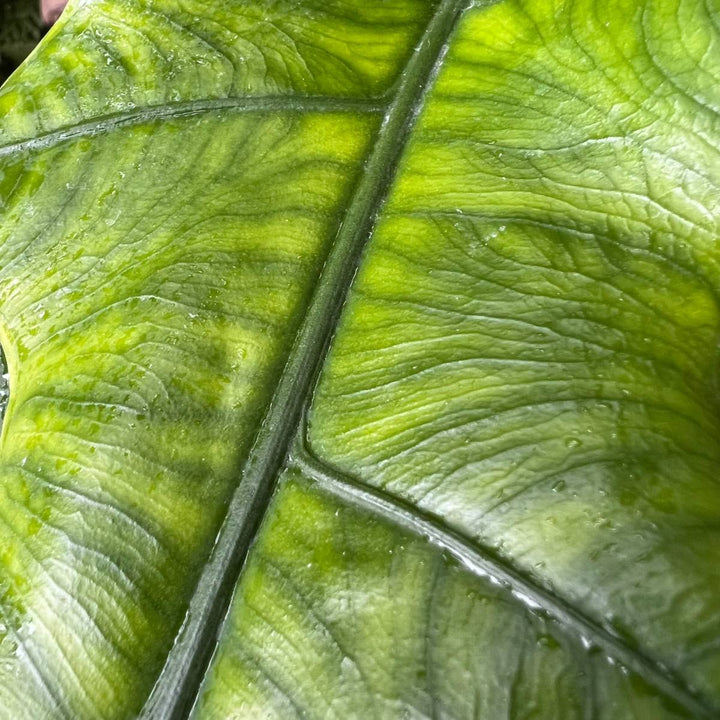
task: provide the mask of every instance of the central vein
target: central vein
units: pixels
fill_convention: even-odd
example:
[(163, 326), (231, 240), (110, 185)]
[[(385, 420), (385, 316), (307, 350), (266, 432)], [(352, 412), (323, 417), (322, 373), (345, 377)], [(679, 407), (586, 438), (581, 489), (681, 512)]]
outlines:
[(234, 496), (211, 558), (204, 570), (189, 608), (185, 625), (168, 657), (165, 667), (142, 714), (143, 719), (178, 719), (186, 717), (202, 680), (213, 649), (218, 628), (227, 610), (249, 546), (264, 516), (277, 476), (285, 461), (295, 436), (315, 378), (324, 357), (342, 303), (357, 266), (360, 255), (391, 184), (406, 142), (430, 84), (434, 78), (455, 25), (469, 4), (466, 0), (444, 0), (427, 27), (422, 40), (404, 72), (354, 196), (350, 204), (269, 410), (250, 455), (242, 480)]

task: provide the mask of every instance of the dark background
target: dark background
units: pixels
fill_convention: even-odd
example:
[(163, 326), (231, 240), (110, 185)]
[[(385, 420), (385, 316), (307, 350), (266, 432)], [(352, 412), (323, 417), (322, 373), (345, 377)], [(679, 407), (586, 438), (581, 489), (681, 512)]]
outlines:
[(41, 38), (44, 32), (40, 17), (40, 0), (0, 0), (0, 84), (4, 81), (32, 50)]

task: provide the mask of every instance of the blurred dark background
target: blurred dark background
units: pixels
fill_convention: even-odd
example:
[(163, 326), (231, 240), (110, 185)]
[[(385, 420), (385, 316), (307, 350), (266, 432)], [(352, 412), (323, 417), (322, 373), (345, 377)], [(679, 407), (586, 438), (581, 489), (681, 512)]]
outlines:
[(41, 18), (40, 0), (0, 0), (0, 84), (4, 81), (25, 58), (40, 40), (45, 31)]

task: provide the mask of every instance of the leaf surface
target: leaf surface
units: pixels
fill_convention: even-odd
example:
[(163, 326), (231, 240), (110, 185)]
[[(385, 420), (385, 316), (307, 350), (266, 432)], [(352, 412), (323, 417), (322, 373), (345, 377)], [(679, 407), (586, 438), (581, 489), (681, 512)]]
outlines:
[(609, 718), (677, 718), (686, 716), (635, 675), (626, 673), (599, 652), (589, 653), (578, 635), (528, 607), (527, 601), (485, 573), (481, 565), (464, 566), (429, 540), (407, 529), (417, 523), (412, 514), (396, 513), (390, 518), (380, 518), (357, 496), (344, 498), (331, 483), (319, 482), (293, 469), (281, 484), (247, 566), (213, 667), (193, 717), (203, 720), (236, 716), (277, 718), (324, 717), (405, 717), (494, 718), (498, 717)]
[(702, 57), (701, 69), (719, 78), (720, 58), (707, 51), (708, 36), (672, 40), (667, 29), (686, 3), (557, 3), (558, 13), (549, 12), (545, 2), (522, 2), (471, 10), (462, 20), (409, 145), (392, 192), (351, 295), (311, 415), (309, 441), (314, 452), (331, 465), (437, 516), (629, 643), (654, 664), (671, 668), (689, 685), (715, 699), (720, 688), (718, 589), (720, 582), (717, 356), (718, 168), (716, 86), (689, 87), (677, 70)]
[(406, 1), (77, 0), (0, 93), (0, 339), (9, 365), (10, 393), (0, 452), (0, 718), (126, 718), (194, 717), (433, 717), (648, 718), (711, 717), (720, 712), (719, 425), (717, 384), (719, 163), (719, 8), (696, 0), (502, 0), (493, 4)]

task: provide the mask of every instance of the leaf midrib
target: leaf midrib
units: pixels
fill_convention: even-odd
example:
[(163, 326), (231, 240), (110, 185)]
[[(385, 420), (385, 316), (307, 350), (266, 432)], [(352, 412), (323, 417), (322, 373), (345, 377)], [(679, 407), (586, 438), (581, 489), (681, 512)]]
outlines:
[[(344, 300), (364, 247), (397, 169), (403, 150), (428, 88), (432, 83), (455, 25), (463, 12), (476, 3), (466, 0), (441, 0), (410, 60), (404, 70), (346, 212), (264, 420), (258, 433), (209, 560), (204, 568), (188, 608), (186, 618), (141, 716), (146, 720), (172, 720), (187, 717), (204, 678), (221, 624), (232, 599), (245, 557), (265, 514), (278, 476), (288, 456), (291, 443), (302, 423), (301, 417), (324, 358)], [(294, 98), (282, 99), (289, 104)]]

